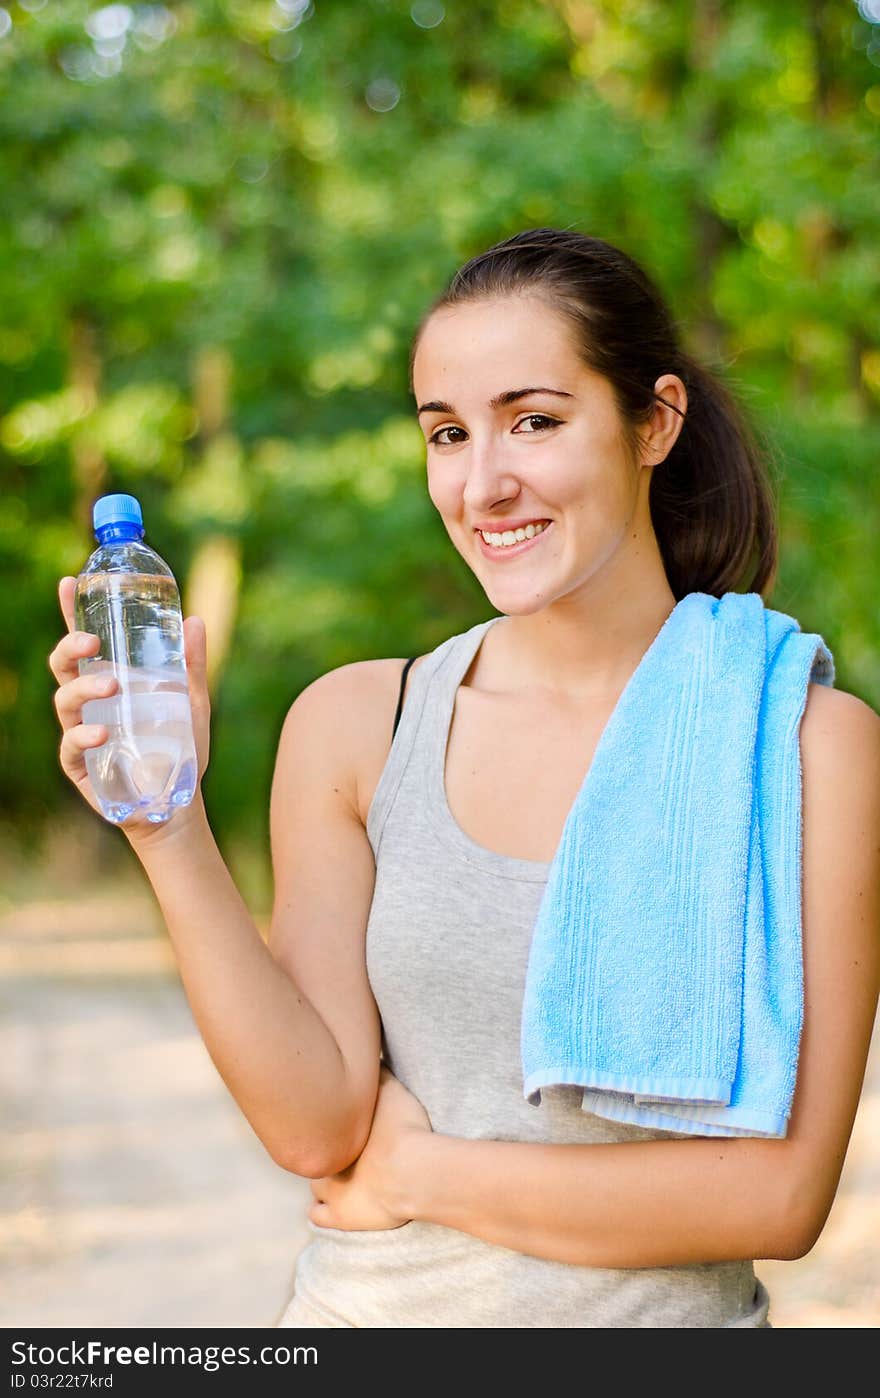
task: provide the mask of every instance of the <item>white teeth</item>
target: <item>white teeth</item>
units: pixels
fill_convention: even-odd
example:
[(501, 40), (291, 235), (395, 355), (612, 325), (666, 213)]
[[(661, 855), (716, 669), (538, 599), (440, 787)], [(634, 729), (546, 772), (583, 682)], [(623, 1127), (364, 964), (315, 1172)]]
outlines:
[(510, 530), (488, 533), (480, 531), (485, 542), (495, 547), (505, 547), (535, 536), (545, 529), (549, 521), (542, 521), (529, 524), (514, 531)]

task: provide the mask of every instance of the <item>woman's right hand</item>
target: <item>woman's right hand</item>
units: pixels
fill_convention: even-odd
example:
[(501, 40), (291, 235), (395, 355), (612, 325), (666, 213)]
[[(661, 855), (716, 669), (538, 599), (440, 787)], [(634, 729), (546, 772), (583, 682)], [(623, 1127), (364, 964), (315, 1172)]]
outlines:
[[(101, 746), (108, 738), (107, 725), (87, 725), (82, 722), (82, 704), (91, 699), (104, 698), (117, 692), (118, 682), (114, 677), (92, 671), (79, 676), (78, 659), (96, 656), (100, 647), (99, 636), (75, 630), (74, 608), (75, 578), (67, 576), (60, 580), (58, 592), (60, 607), (68, 629), (48, 657), (48, 665), (59, 686), (54, 695), (54, 705), (62, 731), (59, 759), (62, 770), (90, 806), (104, 818), (87, 772), (85, 754), (88, 749)], [(194, 615), (184, 620), (184, 646), (200, 783), (207, 766), (209, 754), (210, 706), (206, 678), (206, 643), (204, 622)], [(184, 807), (162, 825), (154, 825), (136, 812), (120, 826), (127, 834), (136, 829), (155, 833), (180, 822), (181, 815), (192, 807)], [(192, 805), (200, 804), (198, 789)]]

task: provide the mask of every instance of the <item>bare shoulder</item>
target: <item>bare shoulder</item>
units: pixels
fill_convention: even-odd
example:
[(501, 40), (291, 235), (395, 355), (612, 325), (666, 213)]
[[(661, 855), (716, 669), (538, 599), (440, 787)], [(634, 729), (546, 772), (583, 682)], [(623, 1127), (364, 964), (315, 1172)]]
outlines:
[(837, 880), (847, 865), (855, 878), (854, 862), (860, 858), (865, 866), (858, 872), (861, 879), (876, 880), (876, 871), (871, 869), (880, 848), (880, 717), (871, 706), (850, 693), (811, 682), (801, 723), (800, 740), (803, 781), (803, 819), (809, 857), (823, 866), (835, 863)]
[(867, 703), (849, 692), (810, 682), (801, 727), (801, 747), (804, 758), (859, 761), (859, 757), (868, 762), (880, 760), (880, 715)]
[[(350, 805), (364, 826), (372, 795), (391, 746), (392, 730), (405, 658), (381, 658), (351, 662), (323, 673), (302, 690), (288, 712), (285, 725), (298, 722), (309, 725), (316, 742), (332, 753), (335, 775)], [(406, 691), (414, 672), (426, 657), (418, 656), (408, 671)]]

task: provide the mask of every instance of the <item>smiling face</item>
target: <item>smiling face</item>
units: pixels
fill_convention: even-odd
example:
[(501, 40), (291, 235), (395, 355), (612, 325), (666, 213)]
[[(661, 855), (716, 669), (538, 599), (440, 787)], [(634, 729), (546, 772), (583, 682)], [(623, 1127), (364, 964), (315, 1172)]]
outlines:
[[(509, 614), (528, 614), (582, 590), (621, 552), (637, 547), (647, 528), (653, 538), (647, 499), (651, 473), (631, 461), (610, 382), (586, 367), (578, 355), (572, 325), (542, 299), (529, 294), (435, 310), (422, 331), (413, 364), (413, 387), (426, 442), (428, 491), (457, 550), (475, 573), (496, 610)], [(509, 549), (486, 544), (477, 526), (502, 535), (528, 524), (527, 536)], [(530, 525), (550, 520), (544, 531), (535, 534)]]

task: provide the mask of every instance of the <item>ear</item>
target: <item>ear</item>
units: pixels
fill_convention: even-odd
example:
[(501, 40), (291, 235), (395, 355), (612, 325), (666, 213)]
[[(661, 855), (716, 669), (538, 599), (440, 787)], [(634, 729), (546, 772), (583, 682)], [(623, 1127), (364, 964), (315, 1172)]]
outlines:
[(654, 386), (655, 404), (651, 419), (639, 437), (643, 445), (643, 464), (658, 465), (668, 456), (683, 426), (688, 406), (687, 392), (682, 380), (677, 375), (667, 374), (659, 377)]

